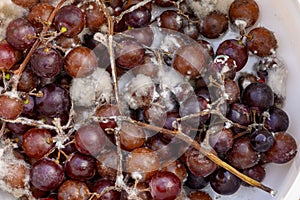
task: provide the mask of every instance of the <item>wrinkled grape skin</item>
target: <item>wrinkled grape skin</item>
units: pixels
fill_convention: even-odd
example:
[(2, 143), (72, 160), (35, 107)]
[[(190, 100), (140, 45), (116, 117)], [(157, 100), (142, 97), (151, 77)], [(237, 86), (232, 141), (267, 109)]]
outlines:
[(53, 84), (49, 84), (45, 86), (40, 90), (44, 96), (40, 97), (36, 97), (36, 104), (38, 112), (43, 115), (50, 117), (53, 117), (61, 115), (70, 109), (70, 98), (68, 92), (64, 89), (57, 85)]
[(61, 71), (63, 67), (63, 59), (61, 55), (57, 50), (50, 48), (44, 47), (40, 47), (35, 51), (31, 57), (30, 64), (31, 62), (31, 68), (35, 74), (41, 77), (47, 78), (51, 78), (59, 74)]
[(28, 156), (32, 158), (39, 159), (45, 155), (54, 145), (53, 141), (52, 143), (51, 140), (52, 136), (50, 132), (46, 129), (41, 129), (33, 128), (29, 130), (24, 134), (22, 142), (22, 147), (27, 156)]
[(59, 30), (59, 32), (63, 29), (61, 28), (66, 28), (67, 30), (62, 34), (68, 37), (73, 37), (78, 34), (83, 30), (85, 21), (84, 16), (84, 15), (78, 7), (73, 5), (68, 5), (59, 9), (58, 12), (57, 12), (53, 22), (58, 32)]
[(163, 172), (159, 172), (152, 177), (150, 182), (149, 184), (151, 191), (151, 195), (154, 199), (159, 200), (172, 200), (176, 198), (179, 194), (181, 190), (181, 183), (179, 178), (174, 174), (170, 172), (165, 171)]
[(239, 188), (241, 184), (240, 180), (235, 176), (229, 172), (222, 168), (221, 168), (211, 175), (210, 180), (210, 184), (214, 191), (222, 195), (230, 195), (236, 192)]
[(30, 180), (33, 185), (40, 190), (44, 191), (48, 191), (52, 190), (57, 189), (62, 182), (64, 178), (64, 174), (63, 169), (60, 165), (54, 162), (54, 161), (47, 158), (42, 158), (33, 164), (30, 173)]
[(296, 142), (294, 138), (288, 133), (283, 132), (279, 132), (274, 135), (275, 139), (274, 144), (266, 153), (267, 159), (269, 162), (273, 162), (279, 164), (287, 163), (287, 162), (291, 160), (296, 156), (298, 147)]
[(23, 18), (19, 18), (10, 22), (7, 28), (6, 33), (6, 39), (9, 44), (16, 49), (21, 51), (26, 49), (32, 46), (36, 39), (36, 33), (34, 28), (28, 20)]

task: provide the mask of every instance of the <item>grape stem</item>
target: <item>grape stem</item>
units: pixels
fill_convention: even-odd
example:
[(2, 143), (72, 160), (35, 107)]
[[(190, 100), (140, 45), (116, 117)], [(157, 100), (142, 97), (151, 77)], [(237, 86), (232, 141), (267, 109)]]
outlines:
[(259, 188), (273, 196), (276, 192), (272, 189), (253, 179), (245, 175), (237, 170), (236, 169), (220, 159), (219, 157), (212, 153), (210, 148), (202, 146), (197, 142), (188, 136), (183, 133), (179, 131), (173, 131), (159, 127), (148, 124), (128, 118), (124, 118), (123, 120), (137, 125), (143, 128), (158, 132), (162, 132), (162, 133), (174, 136), (181, 140), (185, 142), (194, 148), (198, 150), (205, 156), (215, 163), (216, 164), (230, 172), (245, 182), (252, 186)]

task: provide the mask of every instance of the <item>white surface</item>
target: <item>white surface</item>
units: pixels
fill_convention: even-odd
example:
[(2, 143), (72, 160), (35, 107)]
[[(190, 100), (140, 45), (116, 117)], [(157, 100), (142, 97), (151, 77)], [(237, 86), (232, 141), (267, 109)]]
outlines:
[[(289, 75), (287, 83), (287, 100), (285, 109), (290, 117), (290, 126), (288, 132), (292, 134), (296, 139), (299, 144), (300, 142), (300, 130), (299, 126), (300, 112), (300, 89), (298, 88), (300, 85), (300, 63), (298, 60), (300, 57), (300, 22), (300, 1), (292, 0), (257, 0), (261, 10), (260, 21), (258, 25), (264, 26), (274, 31), (279, 43), (278, 55), (281, 57), (286, 64), (289, 70)], [(242, 187), (237, 194), (231, 196), (218, 198), (220, 200), (283, 200), (300, 200), (300, 177), (299, 173), (300, 167), (300, 152), (299, 152), (293, 162), (282, 166), (276, 165), (267, 165), (267, 176), (263, 183), (278, 191), (277, 196), (273, 198), (269, 195), (260, 190), (253, 188), (246, 188)], [(6, 200), (10, 200), (9, 197), (0, 193), (0, 199)], [(0, 4), (4, 2), (1, 0)]]

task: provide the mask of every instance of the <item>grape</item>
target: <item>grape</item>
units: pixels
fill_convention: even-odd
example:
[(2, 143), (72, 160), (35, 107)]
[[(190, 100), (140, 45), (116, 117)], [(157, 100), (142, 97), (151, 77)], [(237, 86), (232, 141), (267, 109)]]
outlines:
[(237, 83), (233, 80), (229, 79), (225, 79), (224, 84), (225, 88), (225, 92), (228, 96), (228, 98), (226, 98), (227, 102), (227, 103), (231, 104), (229, 103), (237, 102), (239, 101), (240, 93), (240, 89)]
[(210, 13), (206, 16), (202, 20), (200, 24), (199, 30), (200, 32), (204, 37), (212, 39), (213, 38), (217, 38), (227, 31), (228, 29), (228, 19), (226, 14), (219, 12), (218, 12), (215, 11)]
[(187, 179), (188, 175), (187, 171), (185, 167), (180, 161), (176, 160), (174, 161), (170, 161), (163, 163), (161, 171), (168, 171), (174, 173), (181, 181), (182, 182), (183, 182)]
[(252, 147), (255, 151), (261, 152), (265, 152), (270, 149), (273, 146), (274, 140), (273, 134), (266, 130), (261, 129), (263, 130), (257, 130), (252, 133), (250, 137), (250, 143)]
[(19, 123), (8, 123), (10, 122), (6, 123), (6, 127), (12, 132), (16, 134), (25, 134), (30, 128), (30, 126)]
[(31, 57), (30, 64), (31, 62), (31, 68), (35, 74), (41, 77), (48, 78), (49, 78), (53, 77), (57, 75), (61, 72), (63, 65), (63, 59), (60, 53), (56, 50), (51, 48), (45, 47), (40, 47), (35, 51)]
[(67, 180), (59, 187), (57, 197), (58, 195), (58, 200), (77, 200), (82, 199), (80, 200), (85, 200), (89, 198), (90, 194), (89, 190), (86, 184), (83, 182), (72, 180)]
[(80, 8), (82, 9), (86, 17), (86, 27), (90, 30), (94, 32), (96, 32), (100, 30), (101, 26), (105, 24), (106, 22), (106, 18), (104, 13), (96, 2), (90, 2), (83, 4), (84, 5)]
[(288, 129), (289, 125), (289, 118), (286, 112), (279, 108), (273, 106), (268, 110), (269, 116), (265, 119), (264, 124), (264, 125), (269, 131), (276, 132), (286, 131)]
[(165, 171), (163, 172), (159, 172), (154, 175), (151, 179), (151, 180), (149, 184), (151, 192), (151, 196), (155, 199), (160, 200), (172, 200), (176, 198), (179, 194), (181, 190), (181, 183), (179, 178), (174, 174), (170, 172)]
[(36, 32), (34, 28), (28, 20), (23, 18), (17, 18), (9, 23), (9, 24), (6, 31), (6, 39), (9, 44), (14, 48), (21, 51), (30, 48), (34, 43), (36, 39)]
[(118, 45), (116, 49), (116, 62), (118, 65), (119, 66), (125, 69), (131, 69), (140, 64), (143, 62), (145, 54), (145, 50), (139, 43), (134, 40), (130, 39), (124, 39), (118, 43)]
[(65, 28), (66, 30), (63, 34), (68, 37), (73, 37), (78, 34), (83, 30), (85, 23), (84, 15), (78, 7), (73, 5), (68, 5), (59, 9), (55, 17), (53, 22), (58, 32), (63, 31), (64, 31)]
[(220, 130), (216, 132), (209, 135), (209, 142), (211, 146), (215, 149), (217, 153), (221, 154), (225, 154), (231, 148), (233, 144), (233, 134), (231, 130), (223, 128), (223, 129)]
[(14, 189), (23, 189), (25, 185), (26, 176), (28, 175), (28, 169), (24, 164), (18, 163), (10, 163), (6, 165), (6, 174), (4, 174), (3, 179), (4, 182)]
[(75, 144), (78, 151), (84, 154), (91, 155), (95, 156), (96, 155), (103, 149), (107, 142), (106, 141), (106, 136), (104, 132), (100, 126), (96, 125), (87, 125), (80, 127), (75, 134)]
[(211, 175), (210, 180), (210, 184), (213, 190), (218, 193), (222, 195), (230, 195), (235, 193), (239, 188), (241, 184), (240, 180), (235, 176), (229, 172), (222, 168), (221, 168)]
[(154, 34), (150, 27), (146, 27), (142, 28), (138, 28), (130, 30), (125, 32), (126, 35), (132, 36), (135, 40), (141, 44), (145, 45), (146, 46), (150, 47), (154, 39)]
[(224, 41), (218, 46), (216, 53), (216, 55), (226, 55), (230, 57), (234, 60), (235, 60), (237, 67), (236, 66), (236, 71), (240, 71), (246, 64), (248, 60), (248, 52), (246, 46), (237, 40), (233, 39), (229, 39)]
[[(101, 194), (105, 188), (114, 186), (116, 184), (112, 181), (104, 179), (101, 179), (93, 183), (92, 190), (94, 192)], [(97, 198), (97, 200), (119, 200), (120, 198), (120, 192), (112, 189), (104, 193), (103, 194), (100, 198)]]
[(12, 120), (16, 119), (21, 113), (23, 109), (22, 101), (18, 98), (14, 97), (7, 96), (9, 95), (2, 94), (1, 96), (0, 94), (0, 118), (2, 118)]
[(1, 42), (0, 45), (0, 69), (4, 71), (9, 70), (16, 62), (16, 55), (15, 55), (13, 47), (7, 43)]
[(111, 180), (115, 180), (117, 173), (116, 167), (118, 164), (118, 155), (116, 151), (112, 150), (103, 150), (97, 157), (97, 170), (101, 177)]
[(253, 29), (248, 33), (247, 40), (247, 44), (246, 44), (249, 50), (254, 54), (260, 57), (270, 56), (270, 55), (274, 54), (274, 53), (277, 48), (277, 41), (274, 35), (274, 33), (267, 29), (263, 27), (258, 27), (254, 29)]
[(23, 137), (22, 143), (22, 147), (26, 155), (32, 158), (39, 159), (43, 157), (54, 145), (51, 134), (47, 129), (44, 129), (32, 128), (25, 133)]
[(274, 103), (274, 94), (272, 90), (267, 84), (259, 82), (255, 82), (257, 83), (253, 83), (246, 87), (242, 97), (243, 102), (250, 107), (254, 107), (256, 110), (256, 107), (259, 111), (263, 111), (266, 110), (271, 107)]
[(252, 167), (258, 163), (259, 161), (259, 153), (253, 150), (250, 143), (250, 138), (248, 137), (243, 137), (235, 140), (233, 145), (232, 149), (228, 152), (227, 157), (228, 162), (235, 167), (241, 169)]
[(187, 45), (180, 47), (175, 53), (173, 61), (173, 66), (177, 71), (186, 76), (188, 76), (194, 79), (195, 78), (201, 74), (205, 69), (207, 64), (208, 64), (207, 55), (205, 51), (201, 47), (193, 45)]
[(192, 173), (193, 172), (188, 171), (188, 175), (187, 179), (184, 184), (188, 186), (188, 187), (192, 189), (196, 189), (198, 190), (203, 188), (207, 186), (209, 182), (209, 176), (207, 177), (197, 176)]
[[(246, 169), (245, 168), (242, 172), (242, 173), (252, 178), (257, 181), (261, 182), (264, 178), (266, 174), (266, 172), (264, 168), (260, 165), (256, 165), (250, 168)], [(250, 185), (244, 182), (242, 184), (245, 186), (250, 186)]]
[(27, 18), (37, 29), (41, 31), (48, 19), (51, 13), (54, 9), (54, 7), (48, 3), (38, 3), (40, 4), (36, 4), (31, 10), (27, 17)]
[[(205, 177), (209, 175), (215, 171), (217, 167), (217, 165), (197, 150), (195, 149), (191, 149), (185, 153), (186, 155), (186, 164), (189, 169), (194, 175), (199, 176)], [(213, 150), (212, 153), (216, 154)]]
[(193, 191), (195, 192), (191, 192), (188, 196), (190, 200), (212, 200), (212, 199), (209, 195), (208, 193), (201, 191)]
[[(239, 124), (242, 125), (246, 126), (250, 124), (251, 123), (250, 114), (250, 110), (246, 105), (238, 103), (232, 103), (230, 107), (228, 112), (227, 113), (226, 117), (234, 122)], [(232, 130), (236, 133), (236, 131), (240, 131), (238, 130)]]
[(36, 97), (36, 105), (37, 111), (41, 114), (49, 117), (53, 117), (61, 115), (68, 111), (70, 108), (70, 98), (68, 93), (66, 90), (59, 86), (54, 84), (49, 84), (40, 89), (43, 95), (42, 97)]
[(192, 23), (188, 23), (188, 24), (184, 26), (182, 30), (183, 31), (183, 35), (184, 34), (195, 40), (198, 38), (199, 34), (199, 33), (198, 29), (196, 25)]
[(182, 18), (176, 11), (168, 10), (166, 11), (164, 11), (160, 16), (158, 20), (158, 26), (162, 27), (160, 28), (165, 28), (173, 30), (178, 31), (182, 28), (183, 24)]
[(96, 173), (96, 162), (94, 158), (90, 156), (76, 152), (72, 154), (65, 163), (65, 171), (67, 175), (71, 178), (75, 180), (83, 181), (84, 180), (88, 180), (92, 178)]
[[(95, 115), (98, 117), (104, 117), (119, 116), (120, 114), (116, 105), (110, 104), (107, 104), (100, 106), (96, 111)], [(106, 120), (99, 122), (99, 124), (103, 130), (104, 130), (108, 128), (114, 128), (118, 125), (117, 124), (115, 120)]]
[(154, 1), (156, 5), (163, 7), (169, 7), (173, 5), (172, 0), (156, 0)]
[(126, 123), (122, 123), (120, 131), (120, 143), (122, 148), (128, 151), (130, 151), (132, 150), (140, 147), (143, 146), (143, 145), (145, 141), (145, 134), (143, 130), (139, 127), (132, 124)]
[(216, 70), (216, 71), (221, 73), (224, 77), (225, 78), (230, 79), (234, 79), (236, 75), (236, 70), (237, 66), (235, 60), (226, 55), (217, 55), (215, 58), (213, 63), (212, 64), (212, 68)]
[(244, 28), (246, 28), (254, 25), (257, 20), (258, 20), (259, 14), (259, 8), (257, 4), (254, 0), (234, 0), (229, 9), (229, 15), (231, 23), (234, 24), (238, 26), (240, 21), (244, 21), (242, 22), (245, 23), (245, 27), (241, 27)]
[[(138, 148), (134, 150), (127, 156), (126, 161), (126, 170), (130, 173), (132, 178), (137, 178), (134, 176), (140, 175), (139, 179), (140, 178), (142, 178), (138, 181), (142, 182), (150, 180), (153, 175), (159, 170), (160, 166), (160, 162), (158, 157), (152, 150), (145, 148)], [(150, 163), (152, 164), (150, 166), (149, 162)]]
[(297, 144), (294, 138), (289, 133), (281, 132), (277, 132), (279, 133), (275, 133), (274, 138), (275, 136), (274, 144), (266, 153), (267, 160), (278, 164), (282, 164), (287, 162), (291, 160), (296, 156), (298, 149)]
[(37, 88), (39, 80), (35, 73), (33, 73), (32, 68), (31, 70), (30, 66), (27, 66), (23, 72), (19, 81), (18, 87), (18, 91), (28, 92), (34, 89), (35, 88)]
[(86, 47), (80, 46), (73, 48), (70, 52), (69, 52), (65, 58), (65, 62), (64, 67), (66, 71), (71, 77), (78, 78), (82, 78), (92, 74), (96, 69), (98, 65), (97, 57), (96, 56), (93, 51)]
[(41, 158), (41, 159), (34, 163), (32, 166), (30, 173), (30, 180), (34, 187), (38, 188), (39, 190), (46, 191), (50, 191), (58, 188), (61, 183), (63, 182), (64, 176), (63, 168), (58, 164), (54, 161), (47, 158)]
[(151, 17), (151, 12), (146, 6), (142, 6), (129, 13), (128, 13), (124, 16), (125, 18), (125, 22), (128, 26), (136, 28), (144, 27), (148, 25), (150, 23)]

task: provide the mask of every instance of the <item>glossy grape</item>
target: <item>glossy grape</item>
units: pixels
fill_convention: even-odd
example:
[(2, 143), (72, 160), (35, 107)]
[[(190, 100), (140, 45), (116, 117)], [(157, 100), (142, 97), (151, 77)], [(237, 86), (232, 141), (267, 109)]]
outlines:
[(256, 130), (258, 131), (253, 132), (250, 137), (250, 143), (252, 147), (255, 151), (261, 152), (265, 152), (270, 149), (273, 146), (274, 140), (273, 134), (266, 130)]
[[(101, 179), (93, 183), (92, 190), (94, 192), (98, 192), (96, 193), (101, 194), (105, 188), (106, 189), (107, 187), (111, 187), (115, 185), (116, 184), (112, 181), (104, 179)], [(104, 193), (103, 194), (100, 198), (97, 198), (97, 200), (119, 200), (120, 198), (120, 192), (112, 189)]]
[(174, 174), (170, 172), (165, 171), (163, 172), (159, 172), (154, 175), (151, 179), (151, 180), (149, 184), (151, 191), (151, 195), (154, 199), (161, 200), (172, 200), (176, 198), (179, 194), (181, 190), (181, 186), (180, 179)]
[(280, 108), (272, 107), (268, 110), (269, 116), (265, 118), (264, 125), (269, 131), (276, 132), (286, 131), (288, 129), (289, 125), (289, 118), (286, 112)]
[(15, 55), (13, 47), (7, 43), (1, 42), (0, 45), (0, 69), (5, 71), (10, 69), (16, 62), (16, 55)]
[(45, 26), (48, 19), (51, 13), (54, 9), (54, 7), (48, 3), (38, 3), (40, 4), (36, 4), (31, 10), (27, 17), (27, 19), (39, 30), (43, 30), (41, 29)]
[(146, 6), (142, 6), (129, 13), (128, 13), (124, 16), (125, 18), (125, 22), (128, 26), (136, 28), (144, 27), (148, 25), (150, 23), (151, 17), (151, 12)]
[(21, 99), (15, 97), (11, 97), (7, 95), (3, 94), (1, 95), (0, 96), (0, 118), (2, 118), (12, 120), (16, 119), (21, 113), (23, 109), (23, 107)]
[(89, 190), (86, 184), (83, 182), (72, 180), (67, 180), (59, 187), (57, 197), (58, 195), (58, 200), (67, 200), (65, 199), (72, 200), (77, 200), (82, 199), (80, 200), (85, 200), (89, 198), (90, 194)]
[(160, 16), (158, 20), (158, 26), (169, 29), (173, 30), (178, 31), (182, 28), (183, 24), (182, 18), (176, 11), (168, 10), (166, 11), (164, 11)]
[(226, 14), (219, 12), (215, 12), (217, 11), (209, 13), (206, 17), (205, 15), (204, 19), (201, 21), (199, 29), (200, 31), (200, 32), (204, 37), (212, 39), (213, 38), (217, 38), (220, 36), (228, 30), (228, 19)]

